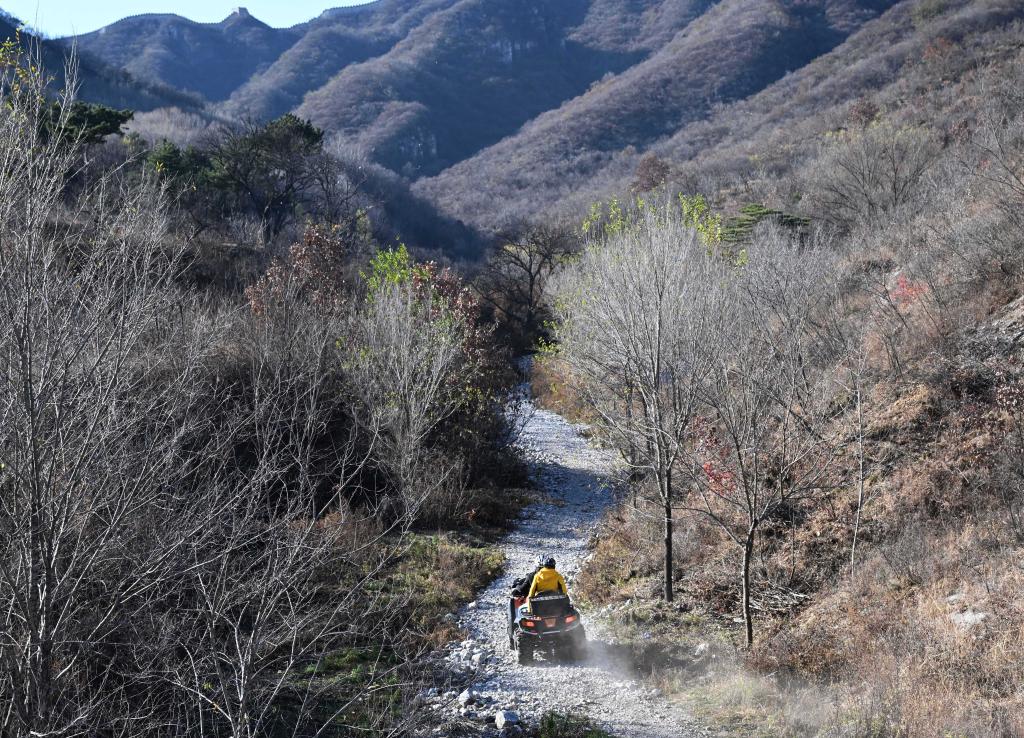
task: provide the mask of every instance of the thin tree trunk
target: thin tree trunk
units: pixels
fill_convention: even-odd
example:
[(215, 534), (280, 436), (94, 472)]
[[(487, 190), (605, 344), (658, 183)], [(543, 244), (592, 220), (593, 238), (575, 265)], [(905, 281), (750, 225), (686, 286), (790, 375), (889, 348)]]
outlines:
[(666, 496), (664, 500), (665, 529), (664, 552), (665, 556), (664, 565), (664, 594), (666, 602), (672, 602), (674, 598), (673, 585), (673, 539), (674, 527), (672, 503), (670, 497)]
[(752, 525), (748, 530), (744, 545), (742, 563), (742, 607), (745, 631), (745, 643), (748, 648), (753, 645), (753, 626), (751, 606), (751, 565), (753, 554), (756, 526)]
[(855, 565), (855, 556), (865, 492), (865, 466), (864, 443), (864, 427), (860, 387), (858, 383), (857, 392), (858, 442), (859, 471), (858, 480), (858, 495), (851, 550), (851, 572)]

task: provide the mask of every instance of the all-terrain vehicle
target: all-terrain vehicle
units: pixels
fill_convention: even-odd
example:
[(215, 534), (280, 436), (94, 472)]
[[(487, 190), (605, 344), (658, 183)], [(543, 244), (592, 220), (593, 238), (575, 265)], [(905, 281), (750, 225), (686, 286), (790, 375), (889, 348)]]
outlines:
[(563, 661), (569, 660), (578, 661), (586, 658), (587, 644), (585, 629), (579, 613), (572, 604), (568, 596), (560, 593), (543, 593), (528, 600), (524, 597), (514, 596), (515, 619), (509, 626), (510, 645), (517, 651), (519, 664), (524, 665), (532, 663), (537, 655), (544, 655), (547, 659)]

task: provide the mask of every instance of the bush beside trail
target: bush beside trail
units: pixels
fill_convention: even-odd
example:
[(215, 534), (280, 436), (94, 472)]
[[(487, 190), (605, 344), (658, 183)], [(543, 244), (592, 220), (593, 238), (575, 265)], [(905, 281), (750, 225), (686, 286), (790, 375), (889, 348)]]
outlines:
[[(490, 544), (500, 526), (494, 510), (515, 511), (513, 489), (526, 483), (503, 410), (516, 377), (458, 274), (414, 259), (404, 247), (371, 250), (357, 210), (346, 222), (311, 225), (243, 294), (236, 286), (194, 280), (196, 243), (169, 203), (169, 184), (161, 172), (135, 166), (104, 167), (69, 91), (55, 94), (39, 66), (12, 43), (0, 45), (0, 242), (0, 340), (0, 490), (0, 735), (66, 734), (348, 735), (397, 730), (416, 716), (404, 706), (420, 675), (411, 664), (444, 634), (436, 607), (454, 608), (497, 570), (501, 559)], [(465, 584), (438, 600), (436, 572), (445, 568)], [(285, 235), (284, 219), (263, 223), (263, 236)], [(302, 128), (298, 139), (315, 144), (315, 132)], [(271, 132), (289, 138), (294, 120)]]

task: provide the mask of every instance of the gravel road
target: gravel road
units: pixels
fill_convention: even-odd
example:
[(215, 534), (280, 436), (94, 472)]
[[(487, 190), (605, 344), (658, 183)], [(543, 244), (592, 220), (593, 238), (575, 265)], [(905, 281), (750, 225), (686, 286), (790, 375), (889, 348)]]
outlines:
[(601, 515), (614, 500), (605, 480), (615, 460), (613, 455), (590, 444), (580, 431), (558, 415), (526, 405), (520, 442), (531, 466), (538, 491), (538, 501), (525, 509), (517, 527), (504, 541), (507, 570), (480, 595), (479, 599), (457, 614), (459, 623), (469, 638), (452, 646), (446, 657), (454, 670), (472, 675), (472, 689), (480, 693), (462, 712), (471, 715), (477, 705), (494, 710), (513, 710), (528, 720), (550, 710), (584, 714), (620, 738), (693, 738), (704, 735), (691, 716), (633, 679), (626, 665), (617, 662), (610, 648), (602, 644), (600, 624), (583, 612), (590, 641), (590, 657), (582, 664), (553, 664), (541, 661), (531, 666), (519, 666), (507, 645), (506, 624), (507, 594), (514, 579), (532, 570), (537, 555), (553, 554), (572, 591), (572, 583), (587, 553), (587, 543)]

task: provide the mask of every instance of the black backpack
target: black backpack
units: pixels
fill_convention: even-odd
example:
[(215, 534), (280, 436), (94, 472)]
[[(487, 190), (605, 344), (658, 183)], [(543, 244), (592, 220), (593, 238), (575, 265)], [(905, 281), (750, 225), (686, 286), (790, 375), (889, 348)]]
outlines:
[(535, 571), (525, 577), (519, 578), (513, 581), (511, 592), (514, 597), (526, 597), (532, 584), (533, 579), (537, 572)]

